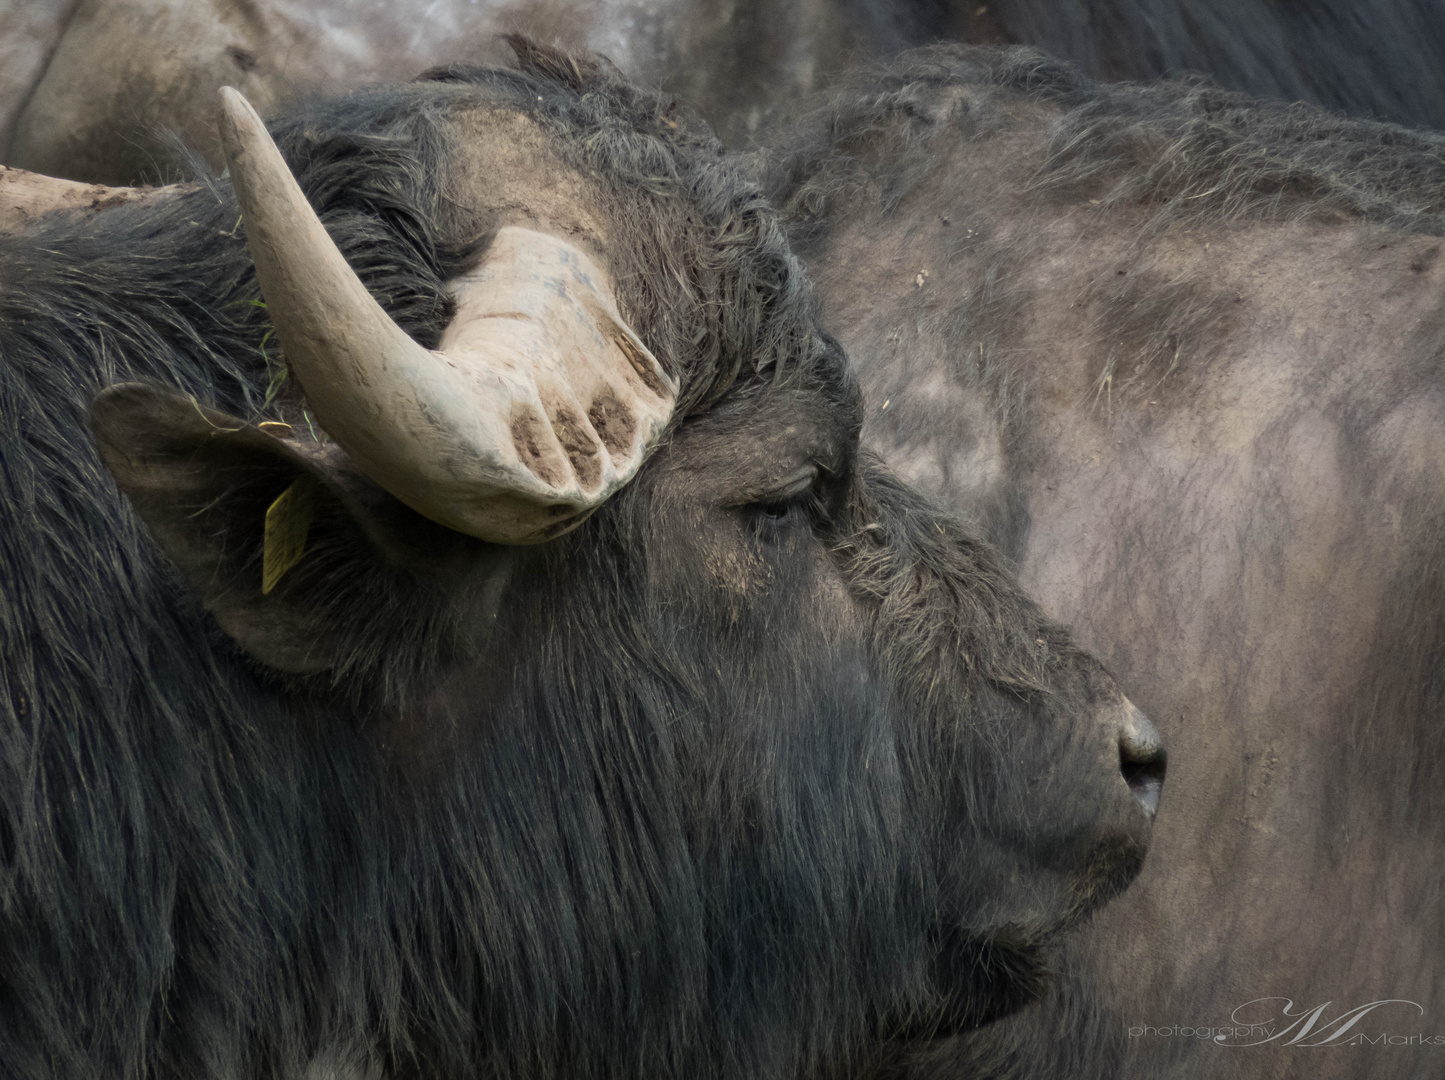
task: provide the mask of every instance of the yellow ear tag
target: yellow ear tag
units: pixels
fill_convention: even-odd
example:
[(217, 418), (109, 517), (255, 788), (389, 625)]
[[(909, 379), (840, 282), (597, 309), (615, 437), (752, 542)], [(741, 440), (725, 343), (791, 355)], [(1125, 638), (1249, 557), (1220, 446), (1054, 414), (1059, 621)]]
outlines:
[(263, 556), (262, 593), (269, 594), (285, 573), (301, 560), (304, 554), (307, 537), (314, 513), (313, 487), (308, 478), (303, 477), (294, 482), (270, 505), (265, 516)]

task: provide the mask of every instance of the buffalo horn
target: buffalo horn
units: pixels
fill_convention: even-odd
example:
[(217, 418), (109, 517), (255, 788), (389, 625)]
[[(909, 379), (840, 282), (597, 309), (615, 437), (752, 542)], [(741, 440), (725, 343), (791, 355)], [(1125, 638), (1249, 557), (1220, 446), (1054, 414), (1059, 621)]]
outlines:
[(86, 216), (126, 203), (146, 204), (189, 189), (190, 185), (172, 185), (165, 187), (114, 187), (81, 183), (0, 165), (0, 233), (19, 232), (32, 220), (48, 213), (62, 212), (75, 216)]
[(460, 532), (498, 543), (537, 543), (571, 529), (632, 477), (669, 420), (677, 387), (617, 311), (610, 279), (580, 248), (550, 235), (512, 226), (500, 229), (477, 267), (451, 283), (457, 311), (435, 352), (417, 344), (384, 312), (346, 262), (312, 209), (257, 114), (238, 91), (222, 89), (221, 135), (262, 295), (288, 365), (329, 436), (379, 485), (423, 515)]

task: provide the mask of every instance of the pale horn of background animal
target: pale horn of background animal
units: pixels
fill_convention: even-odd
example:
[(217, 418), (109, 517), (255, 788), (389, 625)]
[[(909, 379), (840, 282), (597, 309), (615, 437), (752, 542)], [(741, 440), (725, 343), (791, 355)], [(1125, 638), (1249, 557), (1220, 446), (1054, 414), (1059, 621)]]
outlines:
[(332, 242), (254, 110), (238, 91), (223, 88), (221, 135), (267, 310), (290, 368), (327, 432), (373, 480), (424, 516), (469, 535), (500, 543), (539, 543), (573, 527), (632, 477), (671, 416), (677, 387), (617, 312), (608, 275), (577, 247), (557, 238), (518, 227), (502, 227), (478, 267), (453, 283), (458, 309), (436, 352), (415, 343), (377, 304)]
[(20, 231), (33, 218), (52, 212), (61, 211), (82, 215), (110, 208), (125, 202), (148, 203), (189, 187), (181, 184), (164, 187), (117, 187), (79, 183), (0, 165), (0, 233)]

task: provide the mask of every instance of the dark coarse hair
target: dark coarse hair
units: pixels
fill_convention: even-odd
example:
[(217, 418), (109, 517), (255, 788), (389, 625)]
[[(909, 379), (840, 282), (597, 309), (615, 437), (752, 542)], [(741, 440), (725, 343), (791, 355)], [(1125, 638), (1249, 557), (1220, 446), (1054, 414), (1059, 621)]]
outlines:
[[(370, 486), (348, 504), (326, 486), (302, 562), (247, 617), (277, 618), (327, 663), (300, 671), (273, 663), (204, 609), (209, 585), (256, 590), (263, 516), (297, 476), (280, 440), (234, 420), (313, 423), (269, 328), (230, 184), (213, 176), (154, 206), (125, 205), (78, 220), (55, 216), (0, 242), (0, 659), (0, 1060), (9, 1076), (285, 1077), (304, 1067), (403, 1076), (819, 1075), (897, 1035), (966, 1028), (1015, 1007), (1045, 987), (1054, 940), (1138, 873), (1148, 825), (1121, 773), (1117, 686), (1025, 597), (1000, 555), (856, 448), (863, 406), (842, 349), (817, 327), (811, 294), (759, 182), (667, 97), (630, 87), (601, 63), (517, 42), (520, 70), (447, 69), (410, 84), (309, 105), (273, 124), (278, 145), (345, 257), (406, 332), (434, 346), (453, 311), (445, 283), (488, 242), (448, 197), (457, 129), (488, 108), (524, 114), (596, 200), (621, 310), (681, 387), (669, 440), (633, 481), (573, 532), (534, 547), (501, 548), (440, 528)], [(723, 483), (800, 430), (811, 486), (778, 507), (770, 490), (678, 498), (693, 464)], [(161, 398), (206, 424), (198, 442), (160, 432), (169, 449), (117, 447), (100, 417), (119, 393)], [(154, 477), (187, 540), (142, 526), (132, 467)], [(714, 523), (732, 546), (679, 567), (675, 549), (712, 543)], [(181, 551), (192, 539), (210, 560), (199, 574)], [(453, 578), (427, 559), (461, 551)]]
[[(679, 1024), (703, 1021), (691, 973), (707, 970), (697, 902), (674, 822), (648, 822), (666, 807), (631, 804), (646, 792), (586, 792), (637, 835), (657, 826), (660, 852), (596, 852), (583, 864), (560, 851), (528, 851), (515, 821), (486, 836), (467, 808), (484, 797), (479, 776), (460, 777), (441, 799), (411, 789), (365, 732), (379, 710), (417, 707), (451, 627), (397, 607), (395, 577), (359, 574), (350, 594), (318, 600), (350, 612), (339, 673), (329, 681), (263, 679), (205, 615), (116, 489), (85, 434), (88, 403), (99, 389), (122, 380), (157, 383), (249, 421), (285, 415), (306, 424), (265, 317), (235, 200), (226, 180), (199, 176), (192, 191), (149, 207), (122, 206), (79, 222), (56, 217), (0, 242), (0, 620), (0, 1060), (8, 1077), (69, 1075), (253, 1076), (334, 1050), (340, 1067), (373, 1052), (458, 1073), (485, 1042), (513, 1076), (546, 1072), (542, 1048), (577, 1068), (687, 1069), (662, 1042), (614, 1045), (622, 1033), (596, 1027), (599, 1009), (637, 1016), (663, 1002)], [(607, 72), (520, 43), (522, 70), (448, 69), (418, 82), (311, 105), (275, 123), (276, 139), (342, 252), (398, 323), (424, 345), (435, 345), (452, 311), (443, 283), (473, 254), (472, 237), (448, 235), (439, 181), (448, 164), (445, 118), (471, 101), (499, 102), (534, 116), (602, 187), (631, 244), (615, 264), (623, 306), (682, 385), (680, 418), (706, 410), (723, 395), (756, 392), (802, 378), (823, 379), (846, 404), (852, 383), (813, 324), (810, 301), (778, 223), (754, 182), (723, 159), (708, 132), (662, 96), (633, 89)], [(681, 939), (659, 944), (664, 954), (696, 961), (688, 970), (622, 974), (585, 941), (591, 921), (656, 907)], [(486, 767), (519, 816), (585, 831), (584, 805), (550, 806), (522, 751)], [(494, 940), (527, 922), (506, 900), (517, 893), (566, 908), (567, 883), (594, 887), (595, 910), (555, 910), (557, 934)], [(638, 658), (593, 646), (596, 693), (607, 693)], [(749, 1002), (741, 984), (733, 1026), (787, 1003)], [(464, 947), (509, 959), (507, 970), (478, 970)], [(621, 729), (584, 753), (630, 755)], [(478, 1002), (482, 983), (513, 986), (511, 1001)], [(354, 1030), (381, 1032), (379, 1046), (344, 1045)], [(600, 708), (594, 700), (537, 701), (552, 709)], [(602, 867), (611, 856), (635, 876), (612, 881)], [(349, 703), (350, 722), (336, 723), (336, 696)], [(518, 738), (538, 755), (545, 731)], [(723, 1050), (700, 1037), (699, 1062)], [(565, 660), (547, 649), (531, 668)], [(442, 879), (468, 888), (439, 894)]]

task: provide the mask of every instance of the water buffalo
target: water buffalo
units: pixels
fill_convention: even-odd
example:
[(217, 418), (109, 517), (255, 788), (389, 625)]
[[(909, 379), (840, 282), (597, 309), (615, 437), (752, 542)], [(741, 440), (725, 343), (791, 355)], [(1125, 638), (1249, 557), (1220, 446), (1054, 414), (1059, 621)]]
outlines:
[(1320, 0), (1308, 5), (1232, 0), (794, 0), (429, 0), (423, 8), (383, 0), (31, 0), (0, 14), (0, 162), (87, 182), (114, 184), (170, 179), (185, 168), (173, 136), (220, 166), (213, 115), (218, 87), (235, 84), (264, 107), (380, 80), (402, 80), (429, 66), (488, 58), (506, 30), (600, 51), (636, 80), (662, 86), (702, 112), (727, 145), (745, 147), (769, 109), (818, 89), (858, 59), (884, 57), (940, 39), (1033, 44), (1103, 77), (1145, 79), (1200, 70), (1233, 88), (1419, 125), (1445, 125), (1445, 17), (1435, 0)]
[(1022, 1005), (1043, 989), (1057, 939), (1124, 887), (1140, 868), (1164, 773), (1159, 736), (1103, 670), (1027, 598), (995, 552), (859, 446), (860, 391), (844, 354), (817, 326), (810, 291), (759, 188), (689, 115), (590, 61), (518, 41), (521, 70), (462, 68), (308, 107), (265, 128), (238, 92), (228, 91), (221, 130), (230, 176), (104, 208), (63, 203), (0, 239), (0, 619), (0, 1057), (7, 1077), (774, 1077), (835, 1074), (875, 1059), (880, 1043), (968, 1029)]
[(185, 164), (168, 132), (218, 166), (222, 163), (214, 129), (216, 90), (233, 84), (265, 108), (375, 82), (403, 80), (432, 65), (496, 58), (499, 34), (511, 32), (602, 52), (636, 81), (664, 85), (701, 110), (728, 141), (740, 142), (774, 100), (817, 89), (855, 55), (886, 55), (933, 39), (933, 26), (912, 4), (821, 0), (784, 4), (756, 0), (430, 0), (424, 7), (373, 0), (49, 0), (0, 15), (0, 46), (11, 58), (0, 91), (0, 162), (78, 180), (115, 184), (172, 178)]
[(1445, 828), (1445, 553), (1445, 390), (1439, 361), (1445, 346), (1445, 137), (1254, 100), (1197, 84), (1100, 85), (1034, 51), (934, 47), (856, 79), (776, 139), (769, 183), (819, 291), (824, 319), (859, 366), (866, 405), (863, 439), (906, 479), (948, 503), (1005, 552), (1047, 606), (1065, 613), (1171, 740), (1174, 785), (1141, 883), (1087, 932), (1068, 982), (1052, 1002), (917, 1063), (922, 1075), (1118, 1077), (1428, 1076), (1445, 1066), (1445, 926), (1440, 867)]

